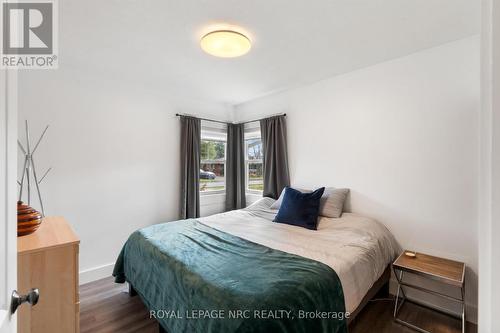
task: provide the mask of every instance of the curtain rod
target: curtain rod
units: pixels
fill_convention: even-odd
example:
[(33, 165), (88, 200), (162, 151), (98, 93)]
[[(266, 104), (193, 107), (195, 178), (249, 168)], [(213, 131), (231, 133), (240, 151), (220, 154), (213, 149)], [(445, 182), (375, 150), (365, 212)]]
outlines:
[(277, 113), (279, 114), (275, 114), (267, 116), (263, 118), (257, 119), (247, 121), (239, 122), (234, 123), (236, 124), (244, 124), (259, 121), (265, 119), (274, 117), (279, 116), (285, 116), (285, 118), (287, 114), (285, 113)]
[(180, 117), (181, 116), (185, 116), (195, 118), (202, 120), (218, 123), (224, 124), (228, 124), (228, 122), (216, 120), (205, 118), (203, 118), (188, 114), (182, 114), (176, 113), (176, 116)]
[(280, 113), (267, 116), (263, 118), (240, 122), (228, 122), (217, 120), (207, 118), (203, 118), (188, 114), (182, 114), (176, 113), (176, 116), (186, 116), (196, 118), (207, 121), (224, 124), (244, 124), (254, 122), (273, 117), (278, 116), (286, 116), (286, 113)]

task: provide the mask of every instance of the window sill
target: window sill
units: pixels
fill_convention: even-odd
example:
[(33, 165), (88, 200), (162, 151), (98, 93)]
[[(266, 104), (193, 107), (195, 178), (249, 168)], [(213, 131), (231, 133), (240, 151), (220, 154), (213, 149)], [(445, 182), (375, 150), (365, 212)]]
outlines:
[(226, 193), (226, 191), (225, 190), (222, 190), (218, 191), (210, 191), (200, 192), (200, 196), (206, 196), (221, 195), (225, 195)]

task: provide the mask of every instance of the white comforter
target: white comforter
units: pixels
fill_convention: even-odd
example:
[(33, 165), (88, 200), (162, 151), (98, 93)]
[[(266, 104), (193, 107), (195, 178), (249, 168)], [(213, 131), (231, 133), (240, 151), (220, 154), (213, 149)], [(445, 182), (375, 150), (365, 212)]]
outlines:
[(392, 235), (385, 226), (372, 219), (351, 213), (344, 213), (341, 218), (329, 218), (321, 217), (316, 231), (290, 225), (272, 222), (278, 211), (269, 208), (275, 200), (268, 198), (264, 198), (245, 209), (232, 211), (198, 219), (200, 222), (214, 228), (253, 242), (275, 249), (309, 258), (323, 263), (335, 270), (341, 281), (345, 298), (346, 310), (351, 313), (356, 309), (367, 292), (381, 275), (386, 267), (399, 252), (399, 246)]

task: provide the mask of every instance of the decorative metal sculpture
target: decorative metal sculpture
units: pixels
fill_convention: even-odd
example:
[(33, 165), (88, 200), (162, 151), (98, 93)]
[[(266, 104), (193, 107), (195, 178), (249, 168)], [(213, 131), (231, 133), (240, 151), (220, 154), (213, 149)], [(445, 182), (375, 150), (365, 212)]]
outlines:
[(52, 168), (50, 168), (45, 172), (41, 178), (38, 178), (35, 165), (34, 159), (33, 157), (49, 126), (47, 125), (44, 130), (40, 136), (33, 149), (31, 149), (29, 127), (27, 119), (25, 122), (26, 140), (26, 147), (24, 147), (18, 139), (18, 145), (21, 150), (25, 156), (24, 161), (23, 171), (21, 179), (18, 183), (20, 186), (19, 197), (19, 201), (22, 201), (23, 190), (26, 180), (27, 200), (28, 205), (32, 204), (31, 203), (31, 191), (32, 181), (33, 179), (37, 193), (43, 218), (45, 217), (45, 213), (42, 199), (40, 189), (40, 185)]

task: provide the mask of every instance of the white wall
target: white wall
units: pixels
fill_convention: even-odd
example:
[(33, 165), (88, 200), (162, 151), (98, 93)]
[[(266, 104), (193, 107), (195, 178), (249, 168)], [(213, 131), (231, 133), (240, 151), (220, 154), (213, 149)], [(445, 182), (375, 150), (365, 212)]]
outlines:
[(477, 294), (478, 146), (479, 76), (479, 39), (477, 36), (461, 40), (299, 88), (238, 105), (235, 110), (235, 119), (244, 120), (281, 112), (287, 112), (290, 173), (292, 185), (300, 187), (336, 186), (351, 188), (351, 210), (375, 218), (389, 228), (403, 247), (465, 261), (469, 267), (467, 274), (467, 300), (471, 311), (468, 320), (474, 320)]
[(205, 194), (207, 195), (200, 194), (200, 214), (203, 218), (203, 216), (208, 216), (223, 212), (226, 210), (226, 194)]
[(81, 239), (80, 257), (81, 283), (108, 275), (120, 249), (131, 232), (146, 225), (177, 219), (179, 212), (179, 122), (175, 112), (185, 112), (208, 116), (217, 113), (217, 117), (228, 114), (226, 106), (197, 101), (179, 101), (170, 97), (163, 91), (155, 91), (138, 83), (111, 78), (93, 70), (80, 71), (69, 66), (62, 65), (58, 70), (21, 72), (19, 79), (19, 134), (24, 133), (24, 119), (30, 120), (33, 136), (37, 137), (47, 123), (51, 126), (35, 157), (40, 173), (50, 166), (54, 168), (41, 186), (47, 215), (62, 215), (70, 222)]

